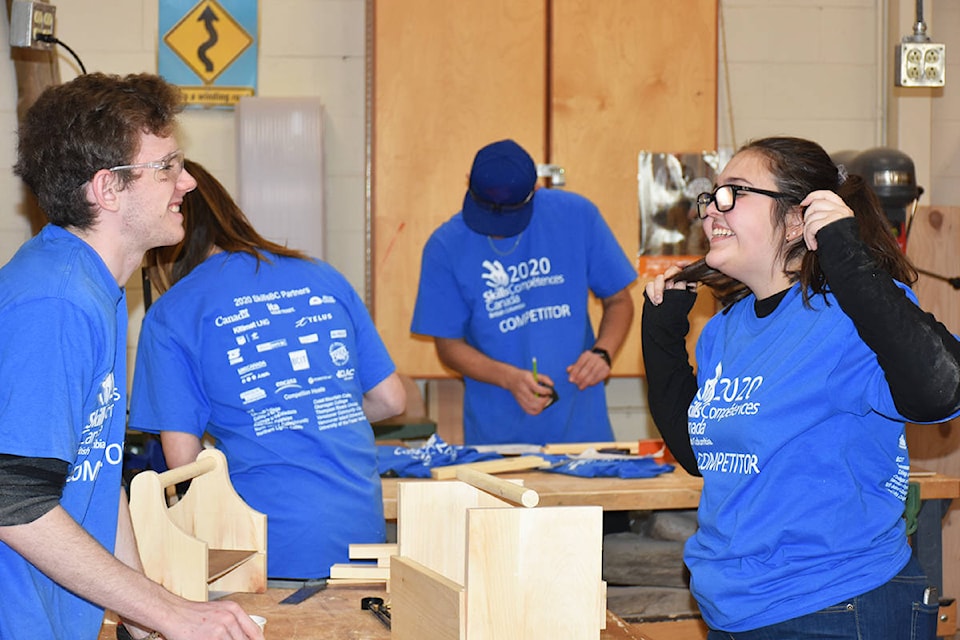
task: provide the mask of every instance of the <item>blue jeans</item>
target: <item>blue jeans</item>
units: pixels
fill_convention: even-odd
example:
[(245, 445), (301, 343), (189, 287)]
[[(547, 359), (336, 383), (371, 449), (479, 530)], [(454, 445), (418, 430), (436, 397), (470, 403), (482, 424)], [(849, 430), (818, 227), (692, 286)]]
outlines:
[(936, 633), (938, 603), (923, 604), (923, 592), (928, 585), (926, 578), (915, 557), (911, 557), (910, 561), (899, 574), (885, 584), (873, 590), (813, 613), (754, 630), (734, 633), (710, 630), (707, 640), (934, 640)]

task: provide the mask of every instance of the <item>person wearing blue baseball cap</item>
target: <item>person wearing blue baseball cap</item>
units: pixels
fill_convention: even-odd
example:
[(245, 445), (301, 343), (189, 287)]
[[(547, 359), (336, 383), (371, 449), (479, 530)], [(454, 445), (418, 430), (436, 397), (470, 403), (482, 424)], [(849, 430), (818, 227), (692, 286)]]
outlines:
[[(538, 188), (536, 167), (530, 155), (515, 141), (506, 139), (485, 146), (475, 155), (461, 211), (435, 230), (424, 247), (418, 293), (410, 331), (433, 337), (441, 362), (464, 377), (464, 444), (593, 442), (613, 440), (603, 383), (611, 372), (612, 357), (620, 347), (632, 322), (634, 307), (628, 288), (638, 275), (595, 205), (583, 196), (560, 190)], [(590, 292), (602, 301), (603, 315), (595, 334), (587, 311)]]

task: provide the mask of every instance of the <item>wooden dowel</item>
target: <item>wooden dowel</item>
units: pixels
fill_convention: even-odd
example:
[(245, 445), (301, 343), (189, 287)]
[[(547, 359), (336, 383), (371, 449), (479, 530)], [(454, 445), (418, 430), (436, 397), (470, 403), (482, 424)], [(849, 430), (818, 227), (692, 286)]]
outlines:
[(431, 478), (441, 480), (455, 479), (458, 468), (468, 468), (485, 473), (492, 474), (526, 470), (547, 467), (551, 464), (539, 456), (525, 456), (513, 457), (438, 467), (431, 469)]
[(192, 463), (166, 471), (158, 475), (161, 486), (165, 488), (196, 477), (208, 472), (213, 471), (216, 467), (216, 460), (212, 457), (202, 457)]
[(468, 468), (458, 468), (456, 478), (477, 488), (488, 492), (528, 508), (537, 506), (539, 502), (539, 494), (533, 490), (497, 477)]

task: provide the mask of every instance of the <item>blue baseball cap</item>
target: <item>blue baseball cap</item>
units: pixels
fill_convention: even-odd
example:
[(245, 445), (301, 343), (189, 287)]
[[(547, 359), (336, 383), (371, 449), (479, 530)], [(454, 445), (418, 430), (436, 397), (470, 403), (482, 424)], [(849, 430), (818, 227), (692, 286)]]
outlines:
[(536, 167), (530, 155), (513, 140), (508, 139), (489, 144), (478, 151), (475, 157), (470, 174), (469, 187), (465, 196), (462, 211), (464, 221), (471, 230), (484, 235), (504, 237), (516, 236), (528, 226), (533, 213), (533, 197), (537, 180)]

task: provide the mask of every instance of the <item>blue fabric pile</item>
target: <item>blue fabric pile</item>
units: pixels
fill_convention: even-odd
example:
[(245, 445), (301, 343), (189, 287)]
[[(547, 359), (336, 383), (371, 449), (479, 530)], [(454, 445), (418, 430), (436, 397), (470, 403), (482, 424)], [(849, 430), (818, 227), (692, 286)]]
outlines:
[(626, 479), (633, 478), (649, 478), (673, 471), (674, 466), (670, 464), (661, 464), (651, 457), (636, 457), (586, 458), (552, 455), (541, 456), (552, 463), (550, 468), (542, 469), (551, 472), (584, 477), (613, 477)]
[(378, 460), (380, 476), (429, 478), (431, 468), (503, 458), (500, 454), (493, 452), (482, 453), (473, 448), (462, 445), (450, 445), (433, 433), (424, 445), (418, 448), (378, 445)]
[[(379, 475), (391, 477), (429, 478), (431, 468), (458, 464), (462, 464), (502, 458), (501, 454), (494, 452), (481, 452), (471, 447), (448, 444), (435, 434), (420, 448), (411, 448), (400, 446), (378, 446)], [(550, 455), (536, 454), (552, 465), (543, 471), (583, 477), (648, 478), (673, 471), (674, 465), (662, 464), (651, 457), (608, 456), (604, 457), (572, 457), (564, 455)]]

